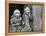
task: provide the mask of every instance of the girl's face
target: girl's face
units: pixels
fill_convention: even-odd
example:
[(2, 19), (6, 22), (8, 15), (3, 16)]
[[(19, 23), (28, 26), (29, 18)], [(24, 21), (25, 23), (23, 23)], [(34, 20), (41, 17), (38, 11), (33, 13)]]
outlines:
[(20, 16), (20, 12), (17, 8), (14, 12), (15, 17), (16, 16)]
[(15, 14), (16, 16), (20, 16), (20, 12), (16, 12)]
[(29, 14), (30, 12), (30, 8), (28, 7), (27, 6), (24, 10), (25, 13)]

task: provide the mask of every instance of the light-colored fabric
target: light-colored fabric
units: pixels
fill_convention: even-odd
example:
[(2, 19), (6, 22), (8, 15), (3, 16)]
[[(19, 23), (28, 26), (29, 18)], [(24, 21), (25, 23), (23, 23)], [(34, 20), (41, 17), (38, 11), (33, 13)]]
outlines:
[(23, 16), (25, 27), (20, 31), (31, 31), (31, 28), (29, 24), (29, 16), (25, 14), (23, 14)]
[(32, 8), (33, 12), (34, 24), (34, 29), (38, 31), (40, 31), (42, 29), (42, 25), (41, 14), (41, 6), (39, 5), (33, 5)]

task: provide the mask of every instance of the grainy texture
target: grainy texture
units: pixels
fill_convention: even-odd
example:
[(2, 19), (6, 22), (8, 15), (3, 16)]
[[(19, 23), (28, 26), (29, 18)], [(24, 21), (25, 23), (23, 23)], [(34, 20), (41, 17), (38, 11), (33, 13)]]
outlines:
[[(36, 32), (22, 32), (16, 33), (18, 32), (14, 33), (10, 33), (9, 28), (9, 3), (21, 4), (26, 4), (37, 5), (41, 5), (43, 7), (42, 10), (43, 14), (42, 12), (42, 32), (43, 32), (45, 32), (45, 10), (43, 8), (45, 7), (44, 3), (42, 3), (38, 2), (40, 3), (32, 2), (27, 3), (29, 2), (17, 2), (13, 1), (15, 2), (9, 1), (11, 2), (7, 1), (6, 2), (6, 8), (5, 6), (6, 10), (6, 14), (5, 12), (6, 18), (6, 36), (9, 34), (14, 34), (12, 35), (18, 34), (16, 35), (21, 34), (28, 34), (26, 33), (30, 34), (33, 33), (31, 34), (36, 33)], [(37, 32), (38, 33), (42, 33), (41, 32)]]

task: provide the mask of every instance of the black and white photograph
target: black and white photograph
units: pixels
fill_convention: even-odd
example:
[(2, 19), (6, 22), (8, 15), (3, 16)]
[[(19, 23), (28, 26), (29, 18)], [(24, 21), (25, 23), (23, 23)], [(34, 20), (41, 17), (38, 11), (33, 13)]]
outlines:
[(40, 5), (36, 5), (26, 4), (13, 4), (15, 3), (11, 4), (10, 2), (9, 7), (9, 20), (10, 32), (32, 32), (36, 31), (37, 32), (41, 32), (42, 30), (42, 14), (41, 9), (42, 9)]

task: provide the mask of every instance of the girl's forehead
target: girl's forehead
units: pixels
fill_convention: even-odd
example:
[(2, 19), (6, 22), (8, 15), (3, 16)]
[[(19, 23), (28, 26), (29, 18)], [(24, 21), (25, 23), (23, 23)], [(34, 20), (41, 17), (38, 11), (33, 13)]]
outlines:
[(30, 8), (29, 7), (25, 7), (24, 10), (30, 10)]
[(20, 13), (20, 10), (16, 9), (15, 11), (14, 9), (14, 13)]

